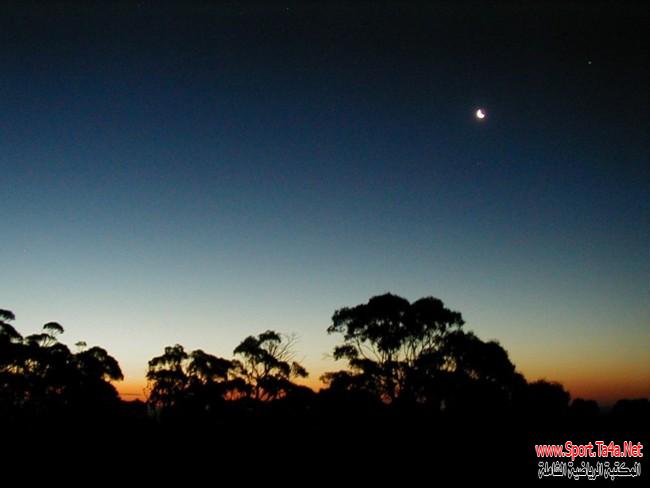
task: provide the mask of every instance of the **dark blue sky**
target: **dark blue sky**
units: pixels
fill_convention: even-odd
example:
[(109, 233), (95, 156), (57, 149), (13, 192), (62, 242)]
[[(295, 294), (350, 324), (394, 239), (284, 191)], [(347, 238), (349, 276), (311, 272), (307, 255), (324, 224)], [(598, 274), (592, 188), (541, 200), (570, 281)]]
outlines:
[[(2, 221), (0, 304), (18, 314), (17, 328), (28, 333), (49, 319), (66, 325), (70, 342), (83, 339), (103, 345), (120, 360), (132, 385), (142, 381), (147, 359), (175, 341), (227, 356), (244, 336), (271, 328), (300, 335), (300, 351), (314, 376), (336, 365), (325, 358), (335, 340), (324, 333), (334, 309), (366, 301), (371, 295), (390, 291), (413, 299), (432, 294), (464, 313), (469, 327), (483, 337), (500, 339), (524, 374), (564, 380), (571, 390), (596, 395), (648, 394), (648, 375), (626, 384), (631, 371), (649, 370), (648, 243), (648, 125), (647, 10), (633, 4), (545, 2), (527, 6), (451, 3), (435, 7), (413, 4), (228, 3), (217, 6), (198, 1), (184, 7), (143, 2), (101, 8), (62, 3), (57, 6), (8, 4), (0, 8), (0, 217)], [(618, 375), (605, 382), (596, 375), (595, 358)], [(473, 114), (481, 106), (489, 115), (480, 123)]]

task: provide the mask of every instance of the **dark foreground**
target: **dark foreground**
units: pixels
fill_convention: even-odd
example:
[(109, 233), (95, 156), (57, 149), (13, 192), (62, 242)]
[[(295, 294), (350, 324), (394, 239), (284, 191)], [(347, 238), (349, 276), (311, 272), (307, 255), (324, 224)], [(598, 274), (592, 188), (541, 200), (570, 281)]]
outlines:
[[(3, 421), (2, 461), (5, 466), (20, 472), (25, 480), (34, 476), (50, 479), (83, 477), (92, 472), (95, 479), (129, 479), (129, 484), (173, 479), (200, 480), (208, 486), (229, 485), (236, 479), (245, 485), (262, 482), (273, 485), (330, 486), (377, 483), (404, 486), (446, 486), (457, 483), (516, 480), (523, 486), (533, 483), (554, 484), (579, 480), (556, 477), (539, 478), (540, 461), (569, 463), (570, 459), (537, 459), (535, 444), (585, 444), (601, 440), (622, 445), (624, 441), (641, 442), (645, 450), (649, 443), (647, 411), (631, 412), (623, 416), (603, 414), (589, 418), (550, 418), (497, 414), (450, 414), (388, 409), (373, 411), (342, 409), (338, 412), (300, 411), (278, 406), (247, 412), (243, 409), (221, 415), (196, 415), (158, 419), (139, 403), (124, 403), (120, 414), (107, 419), (89, 418), (83, 415)], [(598, 463), (624, 461), (628, 467), (641, 462), (641, 476), (615, 479), (613, 486), (644, 483), (649, 474), (645, 452), (644, 457), (635, 459), (586, 459), (594, 466)], [(573, 464), (577, 469), (585, 458), (577, 458)], [(594, 481), (579, 479), (591, 487)]]

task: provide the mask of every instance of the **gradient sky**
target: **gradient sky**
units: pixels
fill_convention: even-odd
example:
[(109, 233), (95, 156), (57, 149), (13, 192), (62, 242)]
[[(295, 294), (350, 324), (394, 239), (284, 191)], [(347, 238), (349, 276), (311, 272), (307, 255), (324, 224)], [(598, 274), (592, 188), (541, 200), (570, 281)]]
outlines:
[[(119, 388), (125, 395), (142, 393), (147, 360), (174, 342), (228, 357), (243, 337), (270, 329), (298, 334), (298, 357), (310, 371), (313, 385), (322, 372), (343, 367), (327, 357), (338, 338), (325, 334), (333, 311), (390, 290), (411, 300), (432, 294), (463, 314), (468, 327), (484, 339), (498, 339), (527, 378), (561, 380), (575, 396), (593, 397), (607, 403), (624, 396), (650, 396), (649, 189), (648, 11), (641, 4), (554, 2), (518, 7), (452, 2), (439, 6), (363, 3), (228, 3), (219, 8), (200, 1), (181, 8), (148, 1), (100, 9), (63, 3), (49, 6), (4, 2), (0, 9), (0, 307), (14, 311), (18, 330), (26, 334), (55, 319), (67, 329), (62, 341), (102, 345), (119, 360), (127, 379)], [(480, 123), (473, 114), (481, 106), (489, 115)]]

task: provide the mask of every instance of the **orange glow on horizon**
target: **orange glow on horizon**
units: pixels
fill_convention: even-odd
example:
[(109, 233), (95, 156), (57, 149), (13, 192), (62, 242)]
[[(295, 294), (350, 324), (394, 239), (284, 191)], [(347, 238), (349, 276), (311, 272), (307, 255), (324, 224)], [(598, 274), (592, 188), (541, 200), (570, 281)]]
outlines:
[(594, 362), (570, 360), (543, 363), (538, 359), (530, 362), (520, 370), (529, 382), (541, 379), (560, 382), (569, 393), (572, 399), (579, 398), (596, 400), (603, 406), (613, 405), (617, 400), (635, 398), (650, 398), (650, 371), (646, 358), (638, 358), (631, 355), (627, 360), (617, 360), (609, 358)]
[(122, 400), (127, 401), (137, 400), (146, 401), (145, 388), (147, 384), (143, 381), (144, 382), (131, 381), (115, 383), (113, 384), (117, 390), (119, 395)]
[[(540, 374), (539, 370), (532, 375), (524, 374), (527, 380), (531, 382), (541, 379), (549, 381), (556, 381), (562, 384), (566, 390), (570, 392), (572, 400), (576, 398), (593, 399), (603, 406), (610, 406), (620, 399), (650, 397), (650, 379), (648, 374), (639, 374), (633, 376), (622, 371), (594, 374), (583, 370), (563, 375), (559, 374)], [(139, 400), (146, 401), (146, 396), (145, 392), (146, 382), (128, 381), (114, 384), (121, 398), (125, 401)], [(320, 380), (321, 372), (299, 381), (300, 385), (306, 386), (317, 392), (325, 386)]]
[[(117, 390), (120, 397), (123, 401), (130, 401), (137, 400), (146, 401), (147, 397), (146, 392), (146, 381), (139, 382), (137, 381), (128, 381), (124, 382), (113, 383)], [(317, 392), (324, 386), (318, 377), (320, 374), (317, 376), (312, 378), (310, 377), (296, 382), (299, 384), (308, 387)]]

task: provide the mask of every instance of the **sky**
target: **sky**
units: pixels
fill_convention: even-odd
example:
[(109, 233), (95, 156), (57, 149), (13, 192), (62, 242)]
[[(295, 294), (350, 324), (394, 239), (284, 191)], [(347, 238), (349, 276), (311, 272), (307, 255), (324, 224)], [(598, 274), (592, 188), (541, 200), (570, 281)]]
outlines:
[[(329, 354), (340, 339), (325, 333), (334, 311), (389, 291), (411, 300), (433, 295), (464, 315), (467, 329), (503, 345), (526, 378), (560, 380), (573, 395), (610, 403), (621, 397), (650, 397), (650, 257), (648, 109), (648, 11), (638, 2), (452, 2), (437, 4), (390, 2), (188, 2), (181, 4), (146, 1), (120, 4), (3, 2), (0, 8), (0, 306), (17, 314), (16, 329), (27, 335), (53, 319), (66, 327), (62, 342), (101, 345), (117, 358), (127, 378), (117, 387), (126, 399), (142, 395), (147, 361), (173, 343), (227, 357), (243, 338), (270, 329), (297, 335), (297, 357), (311, 373), (307, 384), (317, 387), (321, 373), (342, 368)], [(474, 117), (478, 107), (487, 111), (485, 120)]]

